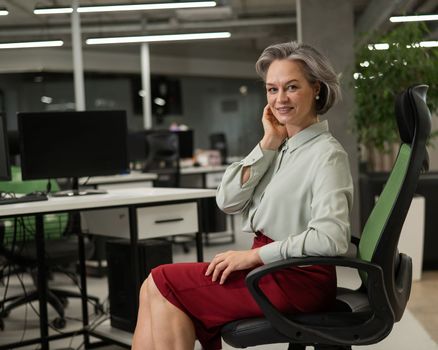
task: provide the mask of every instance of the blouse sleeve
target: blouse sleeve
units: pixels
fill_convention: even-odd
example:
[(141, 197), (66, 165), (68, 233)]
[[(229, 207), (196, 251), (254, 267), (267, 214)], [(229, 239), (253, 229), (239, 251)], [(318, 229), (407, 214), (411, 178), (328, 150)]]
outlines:
[[(242, 212), (250, 202), (255, 188), (263, 176), (269, 168), (275, 157), (277, 151), (271, 150), (262, 150), (259, 144), (250, 152), (250, 154), (239, 162), (235, 162), (228, 167), (217, 190), (216, 201), (219, 208), (227, 214), (234, 214)], [(247, 182), (242, 185), (242, 172), (244, 167), (250, 167), (250, 176)]]
[(349, 217), (353, 200), (353, 186), (349, 166), (348, 157), (345, 152), (338, 151), (320, 159), (318, 167), (315, 172), (315, 178), (312, 185), (311, 216), (305, 231), (297, 235), (290, 234), (286, 240), (276, 241), (264, 246), (260, 250), (260, 256), (263, 262), (267, 263), (292, 257), (313, 256), (335, 256), (345, 254), (350, 240), (350, 222)]

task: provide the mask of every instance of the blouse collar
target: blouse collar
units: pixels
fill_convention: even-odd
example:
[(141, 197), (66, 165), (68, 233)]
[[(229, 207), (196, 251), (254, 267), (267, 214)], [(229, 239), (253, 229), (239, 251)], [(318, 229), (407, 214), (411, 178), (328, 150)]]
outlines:
[(325, 132), (329, 131), (328, 125), (328, 121), (325, 120), (320, 122), (315, 123), (304, 129), (295, 135), (285, 140), (285, 141), (280, 149), (281, 151), (286, 150), (290, 150), (290, 152), (294, 152), (293, 151), (309, 141), (314, 138)]

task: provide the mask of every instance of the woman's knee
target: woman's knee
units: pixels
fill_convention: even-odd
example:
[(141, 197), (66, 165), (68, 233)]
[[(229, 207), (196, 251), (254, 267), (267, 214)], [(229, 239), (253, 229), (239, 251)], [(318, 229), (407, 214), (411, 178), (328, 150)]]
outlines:
[(147, 294), (150, 299), (158, 299), (162, 298), (162, 296), (155, 283), (153, 279), (151, 273), (146, 280), (146, 282)]
[(149, 295), (149, 286), (151, 278), (151, 275), (149, 275), (143, 282), (141, 286), (139, 296), (140, 302), (144, 302), (148, 300), (150, 296)]

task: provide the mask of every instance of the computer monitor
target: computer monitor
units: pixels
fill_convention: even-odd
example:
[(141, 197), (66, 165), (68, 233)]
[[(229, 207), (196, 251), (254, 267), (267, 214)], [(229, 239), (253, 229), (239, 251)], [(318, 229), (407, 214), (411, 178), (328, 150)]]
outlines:
[(91, 111), (67, 112), (62, 111), (58, 112), (18, 113), (18, 121), (22, 174), (22, 180), (60, 178), (73, 178), (73, 192), (67, 194), (88, 194), (78, 192), (78, 177), (113, 175), (128, 172), (129, 168), (127, 149), (127, 120), (125, 111)]
[(157, 129), (150, 129), (143, 131), (146, 143), (146, 155), (150, 154), (150, 146), (148, 140), (148, 135), (153, 134), (159, 134), (165, 141), (162, 142), (163, 147), (167, 148), (166, 141), (170, 139), (165, 135), (172, 134), (176, 134), (178, 137), (178, 150), (179, 158), (182, 159), (188, 158), (192, 158), (194, 153), (194, 132), (192, 129), (186, 130), (179, 130)]
[(178, 135), (179, 145), (179, 155), (181, 159), (188, 158), (192, 158), (194, 153), (194, 134), (193, 130), (180, 130), (176, 131), (172, 131)]
[(0, 180), (7, 181), (11, 181), (11, 173), (9, 157), (8, 145), (7, 132), (6, 121), (6, 117), (0, 114)]

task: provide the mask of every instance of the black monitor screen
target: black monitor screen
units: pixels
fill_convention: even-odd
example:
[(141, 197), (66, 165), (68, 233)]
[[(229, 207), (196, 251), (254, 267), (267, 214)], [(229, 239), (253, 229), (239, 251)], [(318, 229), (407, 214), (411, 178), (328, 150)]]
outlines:
[(22, 174), (23, 180), (106, 175), (112, 175), (127, 172), (129, 168), (127, 152), (127, 120), (125, 111), (84, 111), (80, 112), (56, 112), (18, 113), (18, 124), (19, 130)]
[(0, 180), (11, 180), (11, 176), (9, 159), (8, 144), (7, 138), (6, 119), (4, 116), (0, 115)]

